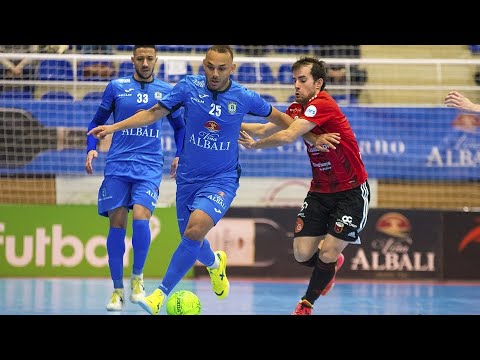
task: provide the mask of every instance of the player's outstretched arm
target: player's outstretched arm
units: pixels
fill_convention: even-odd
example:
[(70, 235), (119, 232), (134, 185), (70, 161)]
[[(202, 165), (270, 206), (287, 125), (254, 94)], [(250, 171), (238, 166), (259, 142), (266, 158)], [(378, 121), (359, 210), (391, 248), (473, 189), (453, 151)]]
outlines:
[(468, 98), (462, 94), (456, 91), (452, 91), (447, 94), (444, 100), (444, 104), (448, 107), (456, 108), (464, 111), (480, 113), (480, 104), (475, 104)]
[(238, 143), (249, 149), (258, 149), (270, 147), (280, 146), (286, 144), (292, 143), (305, 134), (311, 130), (316, 125), (313, 123), (303, 119), (299, 119), (292, 122), (292, 124), (286, 129), (278, 131), (271, 135), (256, 141), (251, 138), (246, 131), (241, 131), (239, 141), (238, 139)]
[(103, 139), (107, 135), (115, 132), (121, 130), (140, 127), (148, 125), (162, 118), (167, 115), (169, 111), (158, 104), (157, 104), (147, 110), (136, 112), (133, 116), (118, 122), (111, 125), (104, 125), (98, 126), (90, 130), (86, 135), (93, 135), (98, 138)]
[[(267, 147), (278, 146), (289, 142), (296, 137), (289, 136), (289, 129), (285, 130), (282, 130), (267, 138), (262, 140), (256, 140), (251, 136), (244, 130), (241, 131), (238, 143), (242, 145), (248, 149), (258, 149)], [(332, 149), (335, 150), (337, 145), (340, 143), (341, 138), (339, 133), (326, 133), (324, 134), (316, 135), (316, 140), (313, 144), (319, 151), (324, 152), (328, 152)], [(299, 130), (300, 132), (303, 130)]]
[(278, 126), (283, 129), (287, 128), (293, 123), (294, 119), (289, 116), (289, 115), (285, 113), (280, 111), (274, 107), (272, 105), (272, 111), (271, 113), (266, 119), (270, 122)]
[[(296, 120), (292, 118), (287, 114), (279, 111), (279, 110), (272, 106), (272, 112), (267, 119), (271, 122), (285, 130), (287, 128)], [(318, 135), (311, 132), (307, 132), (301, 135), (307, 142), (311, 144), (316, 144)]]
[(263, 138), (269, 136), (274, 133), (282, 129), (278, 126), (270, 122), (264, 123), (247, 123), (243, 122), (241, 126), (241, 130), (247, 132), (250, 136), (258, 138)]

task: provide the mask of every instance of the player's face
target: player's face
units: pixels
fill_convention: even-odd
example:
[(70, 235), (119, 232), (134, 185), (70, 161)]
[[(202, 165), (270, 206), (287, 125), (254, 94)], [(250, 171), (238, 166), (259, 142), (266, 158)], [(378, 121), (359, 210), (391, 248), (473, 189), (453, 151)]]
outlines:
[(153, 73), (157, 59), (155, 49), (151, 48), (138, 48), (135, 53), (132, 57), (132, 61), (135, 68), (135, 72), (134, 76), (136, 80), (143, 81), (149, 81), (153, 80)]
[(295, 101), (303, 105), (307, 104), (309, 100), (317, 94), (320, 90), (323, 80), (314, 81), (314, 80), (311, 74), (311, 69), (312, 65), (310, 64), (301, 67), (293, 72), (293, 77), (295, 89)]
[(230, 54), (226, 53), (220, 53), (213, 51), (208, 51), (204, 60), (203, 59), (203, 64), (207, 81), (207, 85), (210, 90), (219, 91), (223, 91), (228, 87), (230, 79), (230, 75), (234, 72), (236, 65), (234, 64)]

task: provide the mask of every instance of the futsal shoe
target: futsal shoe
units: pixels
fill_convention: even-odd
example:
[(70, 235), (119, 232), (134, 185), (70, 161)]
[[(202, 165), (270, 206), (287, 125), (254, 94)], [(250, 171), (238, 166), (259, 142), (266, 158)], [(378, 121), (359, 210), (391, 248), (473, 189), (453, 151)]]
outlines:
[(161, 290), (157, 288), (152, 294), (146, 297), (139, 299), (137, 303), (139, 305), (147, 312), (151, 315), (157, 315), (159, 312), (162, 306), (166, 296), (165, 295), (162, 290)]
[(343, 264), (345, 259), (344, 260), (344, 255), (341, 253), (337, 260), (337, 262), (335, 270), (335, 274), (332, 280), (330, 281), (322, 292), (321, 295), (324, 296), (328, 294), (330, 290), (334, 287), (336, 274)]
[(121, 289), (115, 289), (113, 292), (111, 297), (109, 301), (106, 306), (107, 311), (120, 311), (123, 309), (124, 301), (123, 290)]
[(143, 275), (132, 275), (130, 282), (131, 292), (130, 297), (130, 301), (135, 304), (140, 300), (140, 299), (145, 297), (145, 293)]
[(207, 268), (207, 270), (210, 276), (213, 290), (217, 297), (217, 298), (222, 299), (226, 298), (229, 293), (229, 282), (226, 275), (226, 271), (227, 257), (225, 251), (216, 251), (214, 256), (217, 256), (219, 260), (219, 266), (217, 269), (213, 269)]
[(299, 301), (295, 309), (291, 315), (312, 315), (313, 306), (312, 305), (310, 302), (304, 299), (304, 300)]

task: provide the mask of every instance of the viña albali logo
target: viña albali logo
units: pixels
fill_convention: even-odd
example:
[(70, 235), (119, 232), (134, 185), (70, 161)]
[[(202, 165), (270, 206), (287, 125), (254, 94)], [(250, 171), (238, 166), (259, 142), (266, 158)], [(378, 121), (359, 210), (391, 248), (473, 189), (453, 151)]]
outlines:
[(411, 236), (411, 223), (407, 217), (397, 212), (389, 212), (382, 215), (376, 222), (375, 227), (379, 235), (370, 241), (370, 251), (364, 247), (360, 247), (351, 261), (350, 266), (351, 270), (406, 272), (435, 272), (435, 252), (431, 251), (412, 251), (414, 241)]

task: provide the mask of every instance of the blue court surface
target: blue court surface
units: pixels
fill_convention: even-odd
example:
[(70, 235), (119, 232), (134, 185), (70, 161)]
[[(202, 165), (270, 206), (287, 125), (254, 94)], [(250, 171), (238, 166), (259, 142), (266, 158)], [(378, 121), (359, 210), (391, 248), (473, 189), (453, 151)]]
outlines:
[[(392, 282), (364, 281), (351, 281), (339, 279), (330, 293), (316, 301), (313, 315), (480, 315), (480, 283), (453, 283), (390, 281)], [(0, 315), (149, 315), (140, 306), (130, 303), (128, 299), (129, 291), (129, 279), (125, 279), (126, 304), (122, 312), (109, 312), (104, 308), (112, 290), (111, 279), (45, 278), (38, 279), (24, 278), (1, 278), (0, 283)], [(229, 297), (219, 301), (211, 289), (209, 278), (199, 278), (192, 280), (182, 280), (173, 291), (184, 289), (197, 293), (202, 303), (202, 315), (289, 315), (306, 289), (307, 280), (257, 280), (229, 278), (231, 287)], [(149, 295), (159, 285), (160, 279), (145, 279), (146, 290)], [(164, 306), (159, 315), (166, 315)]]

